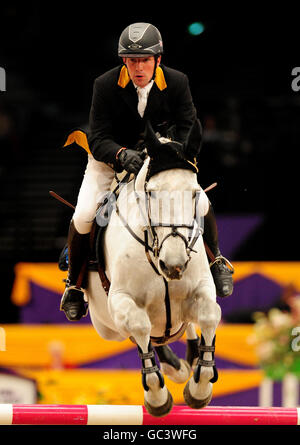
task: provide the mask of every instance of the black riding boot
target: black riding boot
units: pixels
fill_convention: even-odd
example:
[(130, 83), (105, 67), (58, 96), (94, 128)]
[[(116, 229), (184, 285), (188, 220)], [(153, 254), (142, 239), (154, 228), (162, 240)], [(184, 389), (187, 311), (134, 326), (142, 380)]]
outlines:
[(69, 265), (68, 274), (68, 278), (66, 282), (66, 288), (62, 297), (60, 308), (65, 314), (69, 321), (76, 321), (87, 315), (87, 304), (84, 300), (84, 289), (86, 286), (86, 268), (88, 259), (90, 234), (79, 234), (76, 229), (72, 220), (71, 222), (68, 237), (68, 259)]
[(226, 297), (232, 294), (233, 290), (233, 281), (232, 276), (233, 272), (233, 268), (229, 261), (222, 256), (219, 248), (218, 237), (218, 231), (215, 217), (213, 209), (211, 203), (207, 214), (204, 218), (204, 232), (203, 236), (204, 240), (211, 251), (215, 259), (211, 261), (210, 265), (211, 271), (214, 281), (216, 288), (216, 292), (219, 297)]

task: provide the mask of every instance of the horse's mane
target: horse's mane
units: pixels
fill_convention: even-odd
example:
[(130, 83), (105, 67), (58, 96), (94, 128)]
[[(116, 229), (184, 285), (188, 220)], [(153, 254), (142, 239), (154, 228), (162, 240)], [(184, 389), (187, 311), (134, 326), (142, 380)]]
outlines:
[(180, 158), (168, 144), (163, 144), (160, 150), (155, 157), (150, 157), (150, 161), (149, 164), (147, 177), (149, 179), (156, 174), (166, 170), (175, 169), (185, 169), (193, 171), (195, 173), (197, 173), (197, 168), (194, 163), (190, 162), (186, 159)]
[(179, 158), (174, 156), (174, 153), (169, 151), (166, 147), (162, 147), (161, 152), (157, 157), (150, 159), (147, 178), (149, 179), (156, 174), (166, 170), (170, 170), (176, 168), (187, 170), (191, 170), (192, 172), (197, 173), (197, 169), (195, 165), (191, 163), (184, 159)]
[(148, 179), (154, 175), (163, 171), (173, 169), (185, 169), (197, 173), (198, 171), (195, 160), (192, 156), (192, 153), (196, 151), (200, 143), (199, 137), (200, 133), (199, 121), (196, 119), (189, 132), (187, 139), (184, 143), (178, 142), (172, 137), (176, 136), (173, 131), (171, 138), (160, 138), (155, 134), (149, 120), (146, 125), (145, 140), (150, 161), (147, 175)]

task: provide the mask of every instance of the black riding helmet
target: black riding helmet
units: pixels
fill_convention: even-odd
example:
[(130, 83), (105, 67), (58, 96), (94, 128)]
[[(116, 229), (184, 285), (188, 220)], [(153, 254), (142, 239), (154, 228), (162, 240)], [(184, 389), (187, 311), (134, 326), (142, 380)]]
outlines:
[(119, 40), (118, 53), (119, 57), (143, 57), (146, 55), (152, 55), (157, 57), (163, 53), (163, 45), (161, 35), (158, 29), (154, 25), (147, 23), (134, 23), (125, 28), (121, 35)]

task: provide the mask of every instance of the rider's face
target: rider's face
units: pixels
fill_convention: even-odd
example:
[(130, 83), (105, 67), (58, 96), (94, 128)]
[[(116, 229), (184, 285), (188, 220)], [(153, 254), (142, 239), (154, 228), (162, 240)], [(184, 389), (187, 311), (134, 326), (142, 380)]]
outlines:
[[(127, 58), (123, 58), (123, 61), (127, 67), (129, 75), (134, 84), (142, 88), (146, 86), (152, 79), (155, 65), (155, 60), (154, 56), (146, 56), (148, 57)], [(157, 66), (159, 65), (161, 58), (162, 57), (158, 57)]]

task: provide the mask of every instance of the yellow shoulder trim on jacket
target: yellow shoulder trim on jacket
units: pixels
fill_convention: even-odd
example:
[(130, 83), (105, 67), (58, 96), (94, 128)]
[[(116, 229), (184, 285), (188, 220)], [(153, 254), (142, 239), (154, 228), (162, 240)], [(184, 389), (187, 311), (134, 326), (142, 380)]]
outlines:
[(156, 73), (155, 78), (154, 80), (157, 86), (161, 91), (167, 88), (167, 84), (165, 80), (164, 74), (162, 68), (158, 66), (156, 69)]
[(86, 150), (88, 154), (92, 154), (91, 153), (87, 139), (87, 136), (85, 132), (81, 130), (73, 130), (68, 136), (66, 141), (63, 146), (64, 147), (70, 146), (74, 143)]
[(125, 88), (130, 81), (130, 78), (127, 69), (128, 68), (124, 65), (121, 69), (118, 81), (118, 85), (123, 88)]

